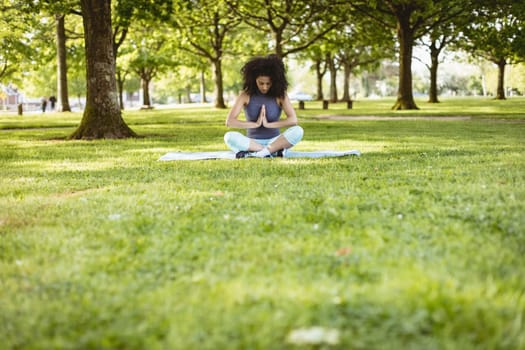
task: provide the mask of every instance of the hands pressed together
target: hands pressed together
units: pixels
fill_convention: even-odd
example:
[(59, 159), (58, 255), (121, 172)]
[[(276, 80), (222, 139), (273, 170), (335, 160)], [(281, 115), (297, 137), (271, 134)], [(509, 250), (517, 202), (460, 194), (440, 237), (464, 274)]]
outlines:
[(256, 126), (254, 127), (258, 127), (262, 126), (266, 127), (270, 127), (270, 121), (269, 123), (266, 117), (266, 112), (265, 105), (262, 105), (261, 110), (259, 114), (259, 116), (256, 122), (255, 121)]

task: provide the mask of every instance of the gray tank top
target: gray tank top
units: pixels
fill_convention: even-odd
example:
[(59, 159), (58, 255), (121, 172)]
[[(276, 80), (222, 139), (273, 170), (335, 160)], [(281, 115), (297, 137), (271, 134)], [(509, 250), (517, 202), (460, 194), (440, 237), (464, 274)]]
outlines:
[[(265, 105), (266, 111), (266, 117), (269, 122), (279, 121), (282, 110), (280, 106), (278, 105), (276, 97), (273, 97), (261, 94), (251, 95), (249, 102), (245, 107), (245, 115), (247, 121), (257, 121), (262, 105)], [(263, 126), (256, 128), (247, 128), (247, 136), (256, 139), (269, 139), (280, 135), (280, 130), (276, 128), (266, 128)]]

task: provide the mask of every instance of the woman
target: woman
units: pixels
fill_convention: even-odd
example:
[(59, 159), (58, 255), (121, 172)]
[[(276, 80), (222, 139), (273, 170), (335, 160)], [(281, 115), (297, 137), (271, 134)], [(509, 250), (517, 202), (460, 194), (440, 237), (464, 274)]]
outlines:
[[(297, 117), (289, 98), (286, 93), (288, 86), (284, 64), (275, 54), (264, 57), (257, 57), (246, 63), (241, 70), (243, 77), (243, 90), (237, 98), (227, 117), (226, 122), (226, 127), (247, 129), (247, 135), (231, 131), (225, 134), (224, 139), (228, 147), (235, 152), (237, 158), (285, 156), (285, 151), (301, 141), (303, 134), (303, 129), (297, 125)], [(247, 120), (239, 120), (238, 116), (243, 108)], [(280, 119), (282, 110), (286, 116), (286, 119)], [(280, 128), (290, 127), (281, 134)]]

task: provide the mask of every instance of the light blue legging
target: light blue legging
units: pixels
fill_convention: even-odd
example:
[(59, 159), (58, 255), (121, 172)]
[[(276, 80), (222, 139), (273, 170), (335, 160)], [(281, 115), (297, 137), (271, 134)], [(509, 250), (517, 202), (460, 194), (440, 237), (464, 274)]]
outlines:
[[(224, 136), (224, 140), (226, 144), (232, 151), (236, 153), (240, 151), (247, 151), (249, 147), (250, 143), (250, 138), (244, 135), (239, 132), (233, 131), (228, 131)], [(282, 134), (291, 145), (294, 146), (301, 141), (304, 133), (303, 128), (297, 125), (289, 128), (282, 133)], [(268, 145), (275, 141), (280, 135), (270, 139), (254, 139), (254, 141), (264, 146)]]

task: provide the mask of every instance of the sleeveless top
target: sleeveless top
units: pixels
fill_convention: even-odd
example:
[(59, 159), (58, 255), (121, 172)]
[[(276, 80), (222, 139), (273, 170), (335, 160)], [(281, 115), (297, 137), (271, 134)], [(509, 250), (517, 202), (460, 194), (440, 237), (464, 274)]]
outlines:
[[(249, 102), (245, 107), (245, 115), (247, 121), (257, 121), (262, 105), (265, 105), (266, 111), (266, 117), (269, 122), (279, 121), (282, 110), (277, 102), (277, 98), (258, 93), (251, 96)], [(267, 128), (261, 125), (259, 128), (247, 128), (247, 137), (255, 139), (269, 139), (280, 135), (280, 130), (277, 128)]]

